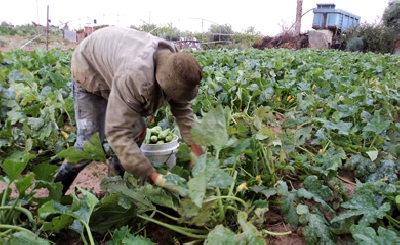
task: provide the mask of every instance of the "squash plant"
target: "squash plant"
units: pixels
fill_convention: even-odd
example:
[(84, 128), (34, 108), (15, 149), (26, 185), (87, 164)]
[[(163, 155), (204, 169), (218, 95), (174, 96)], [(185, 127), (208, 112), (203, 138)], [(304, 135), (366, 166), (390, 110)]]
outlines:
[[(292, 230), (281, 233), (270, 232), (265, 226), (266, 213), (277, 211), (292, 228), (300, 227), (306, 243), (336, 243), (347, 239), (360, 243), (378, 243), (399, 240), (400, 187), (399, 180), (399, 101), (400, 60), (397, 56), (343, 52), (334, 50), (228, 50), (224, 49), (192, 52), (203, 66), (204, 78), (199, 89), (199, 94), (191, 103), (197, 118), (192, 131), (194, 140), (204, 147), (206, 154), (195, 159), (195, 168), (186, 168), (192, 157), (189, 148), (182, 141), (177, 154), (178, 163), (166, 180), (177, 185), (185, 195), (180, 196), (129, 175), (104, 179), (102, 186), (105, 196), (99, 199), (88, 191), (82, 191), (82, 200), (77, 198), (77, 193), (61, 198), (59, 185), (52, 183), (52, 177), (61, 159), (65, 157), (77, 160), (83, 157), (104, 161), (110, 154), (103, 151), (104, 144), (94, 137), (82, 153), (71, 147), (75, 139), (73, 104), (70, 87), (69, 61), (71, 52), (52, 50), (48, 52), (40, 49), (29, 53), (19, 50), (0, 54), (0, 152), (1, 180), (7, 186), (1, 193), (0, 220), (10, 226), (0, 228), (5, 241), (30, 236), (44, 239), (65, 229), (77, 231), (85, 243), (95, 243), (95, 233), (103, 235), (113, 230), (112, 239), (120, 241), (126, 239), (148, 240), (133, 235), (145, 236), (149, 222), (162, 226), (183, 237), (208, 244), (219, 243), (245, 243), (264, 244), (269, 236), (289, 235)], [(153, 118), (152, 126), (176, 127), (167, 107), (162, 107)], [(33, 197), (33, 192), (41, 186), (49, 190), (49, 196), (37, 199)], [(19, 197), (11, 197), (9, 188), (15, 182)], [(346, 170), (354, 179), (344, 179), (342, 174)], [(165, 166), (154, 164), (158, 171), (165, 172)], [(355, 186), (351, 194), (345, 184)], [(164, 217), (163, 222), (155, 218)]]

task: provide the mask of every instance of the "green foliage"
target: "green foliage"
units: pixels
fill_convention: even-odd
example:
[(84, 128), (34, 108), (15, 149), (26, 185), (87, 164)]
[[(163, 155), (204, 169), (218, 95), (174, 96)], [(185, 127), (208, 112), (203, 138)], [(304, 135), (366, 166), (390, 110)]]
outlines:
[(95, 133), (90, 139), (90, 140), (85, 142), (84, 144), (83, 151), (79, 150), (74, 146), (72, 146), (58, 153), (57, 157), (61, 159), (66, 159), (70, 162), (77, 162), (83, 160), (95, 160), (99, 161), (106, 162), (106, 156), (104, 151), (102, 147), (102, 143), (100, 139), (99, 133)]
[(361, 52), (364, 50), (364, 45), (363, 41), (361, 37), (354, 37), (350, 39), (346, 46), (346, 50), (352, 52), (358, 51)]
[(81, 234), (82, 239), (86, 244), (86, 239), (84, 234), (85, 230), (90, 241), (90, 244), (94, 244), (94, 242), (91, 230), (89, 224), (90, 217), (96, 205), (99, 201), (93, 194), (89, 192), (78, 187), (78, 188), (82, 193), (82, 197), (78, 198), (74, 191), (72, 194), (73, 202), (71, 207), (63, 206), (60, 202), (53, 200), (47, 202), (39, 208), (38, 213), (39, 216), (44, 219), (51, 217), (51, 221), (44, 223), (42, 227), (43, 231), (59, 231), (63, 229), (68, 228), (73, 230)]
[[(37, 244), (49, 244), (47, 240), (38, 237), (40, 232), (37, 223), (35, 214), (31, 207), (39, 206), (48, 200), (61, 198), (62, 185), (49, 182), (48, 176), (53, 176), (58, 167), (45, 164), (37, 165), (35, 169), (30, 173), (24, 176), (22, 174), (26, 167), (29, 160), (35, 155), (24, 152), (17, 152), (2, 163), (1, 168), (7, 176), (0, 176), (0, 180), (6, 184), (5, 188), (0, 192), (0, 230), (2, 230), (0, 237), (1, 242), (14, 244), (22, 243)], [(47, 197), (35, 198), (34, 195), (40, 188), (46, 188), (50, 191)], [(16, 185), (16, 190), (18, 194), (16, 198), (11, 196), (11, 185)]]
[[(0, 210), (1, 223), (7, 222), (15, 228), (47, 237), (71, 228), (82, 235), (82, 240), (94, 238), (92, 232), (98, 232), (107, 239), (120, 243), (127, 241), (149, 242), (144, 236), (149, 222), (170, 230), (174, 237), (194, 239), (208, 243), (239, 243), (264, 244), (267, 236), (288, 235), (291, 231), (275, 233), (265, 229), (266, 214), (272, 204), (292, 227), (300, 227), (307, 243), (334, 243), (344, 237), (359, 243), (398, 239), (400, 223), (395, 218), (400, 209), (400, 190), (398, 180), (400, 145), (396, 138), (400, 131), (397, 119), (397, 111), (400, 104), (399, 85), (399, 57), (369, 53), (352, 53), (333, 50), (220, 50), (192, 52), (203, 66), (204, 76), (197, 97), (191, 102), (198, 119), (192, 129), (193, 140), (203, 146), (206, 154), (195, 158), (187, 145), (181, 142), (177, 155), (178, 163), (166, 177), (167, 184), (177, 185), (184, 197), (129, 175), (104, 179), (101, 185), (105, 195), (100, 200), (88, 191), (81, 190), (80, 200), (75, 193), (61, 198), (61, 183), (51, 183), (57, 167), (49, 164), (57, 157), (98, 159), (104, 161), (107, 156), (98, 138), (93, 138), (82, 153), (69, 148), (75, 137), (72, 130), (67, 130), (69, 135), (61, 134), (74, 119), (69, 80), (69, 52), (39, 50), (28, 53), (19, 50), (0, 54), (0, 162), (2, 173), (0, 180), (8, 185), (0, 195), (6, 209)], [(167, 107), (162, 107), (153, 118), (153, 124), (171, 128), (173, 119)], [(343, 169), (358, 180), (354, 193), (350, 196), (341, 176)], [(27, 235), (0, 226), (4, 240)], [(45, 188), (49, 190), (48, 197), (34, 198), (32, 189)], [(15, 183), (18, 192), (17, 198), (10, 195), (10, 184)], [(166, 173), (165, 166), (156, 165), (158, 173)], [(21, 221), (21, 213), (34, 219)], [(195, 168), (189, 169), (185, 164), (192, 160)]]
[(382, 16), (382, 19), (385, 26), (389, 27), (394, 28), (396, 34), (399, 34), (400, 32), (400, 1), (398, 0), (393, 0), (389, 1), (388, 5), (385, 10)]
[(130, 233), (130, 229), (126, 226), (125, 226), (120, 229), (113, 232), (112, 238), (111, 240), (106, 242), (106, 245), (123, 244), (135, 244), (148, 245), (152, 245), (155, 243), (152, 243), (150, 239), (138, 236), (136, 236)]
[(377, 233), (373, 228), (360, 225), (355, 225), (350, 228), (350, 230), (354, 237), (356, 242), (360, 244), (397, 244), (399, 241), (399, 237), (395, 235), (397, 234), (396, 233), (390, 230), (386, 229), (382, 227), (379, 227)]
[[(24, 37), (32, 37), (38, 34), (39, 30), (41, 34), (46, 32), (46, 27), (44, 26), (35, 26), (30, 24), (20, 25), (13, 25), (4, 21), (3, 21), (0, 26), (0, 35), (9, 35), (13, 36), (16, 35)], [(49, 29), (49, 33), (55, 35), (62, 35), (62, 30), (52, 26)]]
[(300, 222), (305, 225), (302, 231), (303, 234), (308, 245), (309, 244), (316, 244), (319, 242), (325, 244), (335, 244), (337, 239), (333, 232), (331, 227), (329, 226), (329, 222), (325, 219), (324, 215), (317, 209), (310, 212), (307, 206), (303, 205), (298, 205), (296, 209), (297, 213), (300, 217)]
[(242, 232), (238, 234), (233, 233), (230, 229), (225, 228), (222, 226), (217, 226), (214, 230), (210, 232), (204, 244), (250, 244), (261, 245), (266, 244), (265, 239), (261, 237), (261, 235), (254, 226), (254, 225), (247, 221), (247, 216), (245, 212), (240, 212), (237, 217), (238, 217), (238, 222), (241, 226)]
[(154, 31), (150, 32), (169, 41), (178, 41), (180, 36), (181, 36), (180, 30), (176, 27), (171, 24), (173, 23), (166, 24), (168, 25), (158, 27), (154, 27)]
[(365, 22), (360, 25), (353, 31), (349, 33), (350, 41), (355, 42), (353, 43), (350, 42), (351, 48), (355, 48), (355, 47), (359, 48), (361, 42), (357, 41), (351, 41), (355, 38), (362, 38), (363, 43), (363, 47), (362, 52), (370, 52), (386, 54), (387, 53), (392, 53), (394, 46), (395, 39), (395, 35), (394, 28), (386, 26), (381, 22), (369, 23)]
[(3, 47), (9, 43), (9, 39), (7, 37), (1, 36), (0, 37), (0, 47)]
[(74, 134), (69, 138), (65, 138), (60, 134), (66, 125), (73, 126), (74, 122), (73, 113), (73, 102), (70, 85), (70, 76), (69, 66), (70, 52), (65, 52), (55, 49), (47, 52), (42, 49), (38, 49), (32, 52), (25, 52), (22, 50), (18, 50), (12, 53), (6, 53), (0, 54), (0, 96), (1, 100), (0, 107), (0, 125), (2, 126), (0, 132), (0, 162), (15, 151), (30, 151), (37, 154), (36, 159), (32, 159), (32, 162), (49, 162), (53, 156), (74, 141)]
[(154, 24), (150, 24), (143, 22), (143, 25), (135, 26), (131, 26), (130, 28), (138, 30), (147, 32), (151, 32), (153, 30), (157, 29), (157, 26)]
[(261, 36), (261, 33), (257, 31), (256, 30), (254, 27), (249, 27), (243, 32), (245, 33), (239, 33), (235, 32), (233, 39), (234, 44), (237, 45), (237, 48), (240, 49), (251, 47)]
[(355, 190), (351, 199), (342, 203), (341, 207), (351, 210), (352, 211), (345, 212), (335, 217), (331, 221), (332, 223), (339, 222), (343, 221), (347, 219), (361, 218), (356, 221), (359, 225), (368, 226), (377, 222), (378, 219), (384, 218), (391, 209), (391, 205), (389, 200), (384, 197), (396, 192), (396, 186), (378, 181), (376, 182), (370, 182), (363, 184), (360, 182)]
[(232, 27), (228, 24), (222, 25), (212, 24), (209, 28), (209, 32), (210, 32), (209, 36), (209, 40), (212, 42), (232, 42), (232, 36), (234, 32), (233, 33)]

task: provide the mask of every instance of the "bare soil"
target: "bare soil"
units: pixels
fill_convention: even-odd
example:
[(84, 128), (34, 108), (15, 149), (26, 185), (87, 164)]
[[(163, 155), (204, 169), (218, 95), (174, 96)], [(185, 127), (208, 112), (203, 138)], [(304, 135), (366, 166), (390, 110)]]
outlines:
[[(91, 192), (97, 196), (102, 196), (103, 193), (100, 187), (100, 182), (101, 184), (102, 179), (106, 177), (108, 169), (107, 165), (101, 162), (93, 162), (88, 165), (85, 169), (80, 172), (74, 181), (69, 189), (66, 194), (68, 195), (72, 191), (78, 186), (85, 190), (87, 190)], [(48, 195), (48, 189), (41, 189), (37, 190), (34, 196), (37, 197), (42, 197)], [(11, 197), (15, 199), (18, 195), (17, 190), (13, 184), (10, 185), (12, 190)], [(6, 185), (4, 182), (0, 181), (0, 193), (5, 189)]]
[(62, 39), (62, 37), (53, 37), (49, 38), (48, 46), (47, 44), (46, 46), (46, 42), (44, 37), (41, 37), (41, 38), (34, 41), (27, 45), (27, 44), (30, 40), (30, 37), (14, 36), (0, 36), (3, 39), (8, 40), (8, 43), (3, 46), (0, 45), (0, 52), (6, 52), (19, 49), (22, 49), (26, 51), (32, 51), (40, 47), (46, 49), (52, 49), (56, 48), (58, 49), (65, 50), (74, 49), (77, 45), (77, 43), (73, 43), (67, 42)]

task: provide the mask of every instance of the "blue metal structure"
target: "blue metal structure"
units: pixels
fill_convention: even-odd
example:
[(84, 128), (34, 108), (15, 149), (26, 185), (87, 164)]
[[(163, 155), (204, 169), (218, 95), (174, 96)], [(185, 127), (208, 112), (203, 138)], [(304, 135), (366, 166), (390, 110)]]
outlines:
[(312, 28), (316, 30), (328, 29), (335, 31), (341, 31), (349, 29), (356, 26), (360, 24), (361, 17), (339, 9), (335, 9), (335, 4), (317, 4), (317, 8), (313, 9), (314, 14)]

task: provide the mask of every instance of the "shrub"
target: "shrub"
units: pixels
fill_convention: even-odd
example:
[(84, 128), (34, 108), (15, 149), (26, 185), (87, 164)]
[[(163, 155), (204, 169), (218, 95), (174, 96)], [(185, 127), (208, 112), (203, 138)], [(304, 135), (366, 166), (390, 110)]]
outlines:
[[(353, 45), (351, 48), (359, 48), (360, 42), (359, 40), (353, 40), (353, 38), (361, 38), (363, 43), (363, 47), (362, 52), (366, 52), (381, 53), (383, 54), (388, 53), (392, 53), (394, 46), (395, 41), (394, 28), (385, 26), (382, 22), (369, 23), (365, 22), (360, 25), (354, 30), (350, 30), (342, 39), (346, 44), (346, 46)], [(347, 50), (351, 49), (348, 46)], [(349, 42), (353, 42), (352, 44)]]
[(365, 23), (361, 25), (357, 31), (357, 36), (362, 37), (364, 44), (364, 52), (385, 53), (391, 53), (394, 46), (395, 37), (394, 33), (394, 29), (386, 26), (381, 23)]
[(0, 47), (3, 47), (9, 43), (9, 39), (7, 37), (1, 36), (0, 37)]
[(388, 6), (385, 10), (382, 17), (383, 23), (388, 27), (393, 27), (395, 30), (396, 34), (399, 34), (400, 32), (400, 1), (398, 0), (390, 0)]
[(362, 52), (364, 48), (364, 44), (362, 38), (358, 37), (352, 37), (347, 44), (346, 50), (352, 52), (357, 52), (355, 51)]

